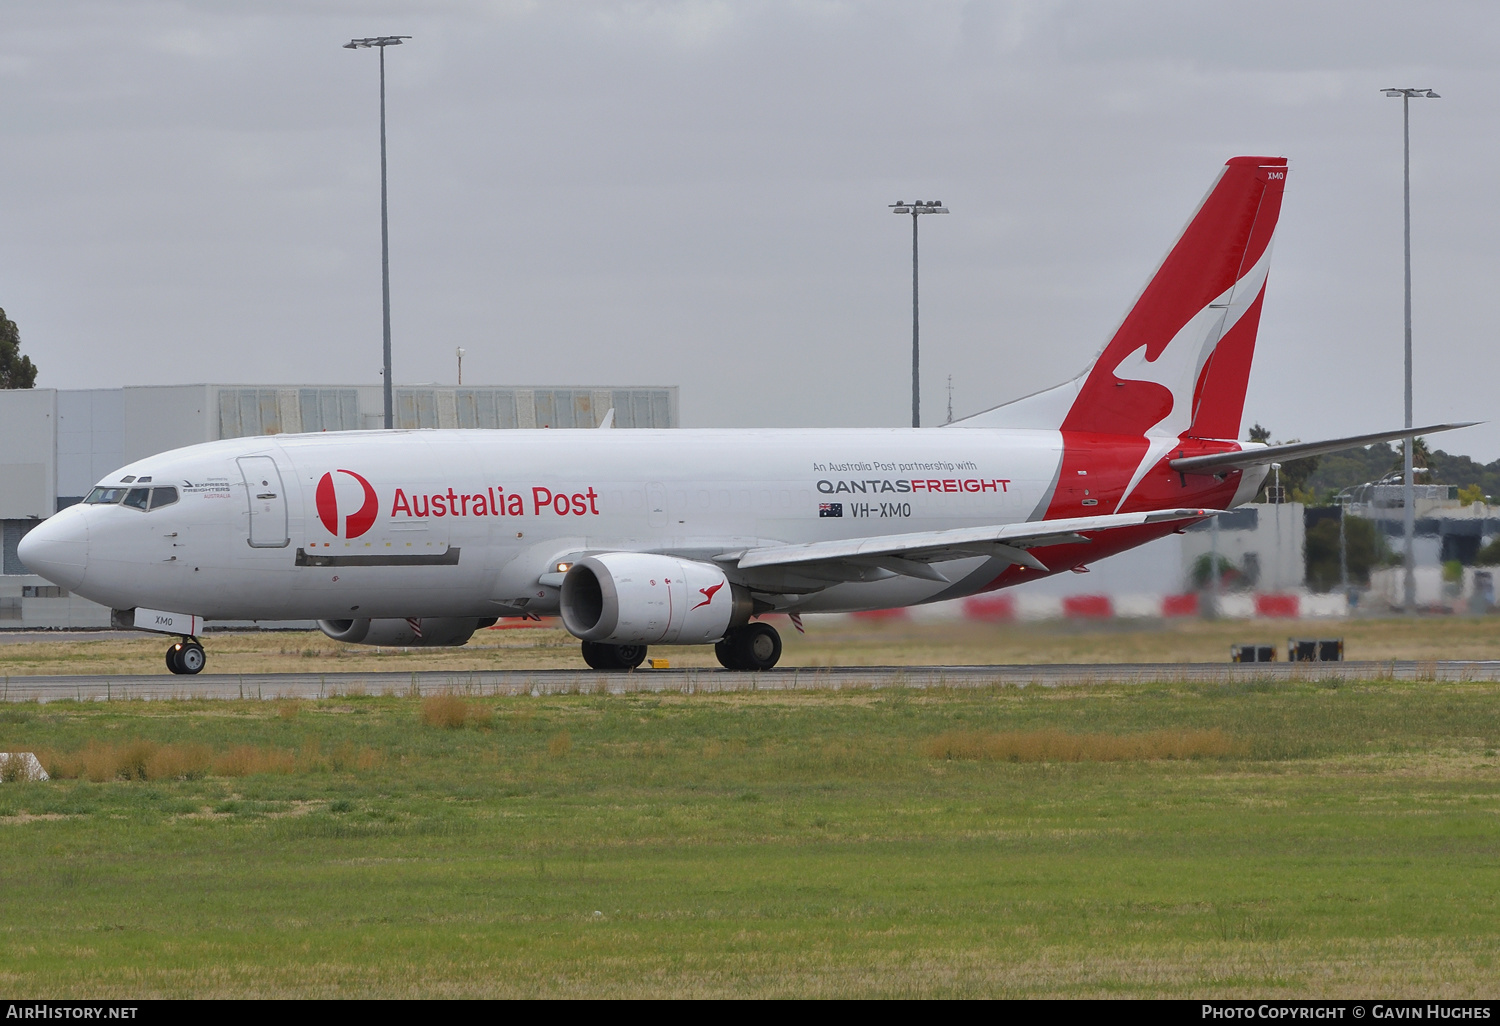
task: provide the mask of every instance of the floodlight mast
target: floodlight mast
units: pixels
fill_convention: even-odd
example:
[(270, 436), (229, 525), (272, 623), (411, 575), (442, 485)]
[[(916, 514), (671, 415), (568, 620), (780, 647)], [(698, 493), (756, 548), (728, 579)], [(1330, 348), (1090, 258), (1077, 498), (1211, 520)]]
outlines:
[(913, 323), (912, 336), (912, 427), (920, 427), (920, 398), (918, 292), (918, 216), (924, 214), (946, 214), (950, 212), (940, 201), (924, 201), (918, 200), (910, 204), (900, 201), (890, 205), (892, 212), (898, 214), (910, 214), (912, 218), (913, 240), (912, 253), (913, 261), (912, 312)]
[(379, 52), (381, 203), (382, 288), (383, 316), (383, 371), (384, 427), (391, 430), (394, 426), (393, 406), (392, 360), (388, 242), (386, 123), (384, 50), (387, 46), (398, 45), (411, 36), (382, 36), (353, 39), (342, 47), (350, 49), (377, 48)]
[[(1404, 338), (1404, 427), (1409, 428), (1413, 426), (1413, 376), (1411, 275), (1410, 159), (1409, 104), (1410, 98), (1441, 98), (1431, 88), (1388, 88), (1381, 90), (1385, 96), (1403, 98), (1404, 234), (1405, 307)], [(1403, 462), (1404, 610), (1409, 616), (1416, 612), (1416, 593), (1414, 569), (1414, 437), (1408, 434), (1403, 441)]]

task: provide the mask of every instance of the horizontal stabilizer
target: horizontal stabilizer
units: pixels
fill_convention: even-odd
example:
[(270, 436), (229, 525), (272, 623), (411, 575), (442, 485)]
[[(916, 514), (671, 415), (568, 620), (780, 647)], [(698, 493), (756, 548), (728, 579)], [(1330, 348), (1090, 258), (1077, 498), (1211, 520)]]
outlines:
[(1056, 545), (1089, 542), (1085, 534), (1180, 520), (1200, 520), (1223, 511), (1208, 509), (1170, 509), (913, 533), (758, 548), (719, 556), (719, 560), (735, 563), (741, 569), (837, 562), (878, 566), (904, 575), (936, 579), (905, 564), (920, 564), (976, 556), (993, 556), (1044, 571), (1048, 568), (1027, 550)]
[(1335, 452), (1403, 438), (1474, 426), (1477, 422), (1432, 425), (1317, 442), (1264, 446), (1238, 451), (1180, 458), (1169, 461), (1172, 469), (1185, 473), (1212, 473), (1282, 462)]

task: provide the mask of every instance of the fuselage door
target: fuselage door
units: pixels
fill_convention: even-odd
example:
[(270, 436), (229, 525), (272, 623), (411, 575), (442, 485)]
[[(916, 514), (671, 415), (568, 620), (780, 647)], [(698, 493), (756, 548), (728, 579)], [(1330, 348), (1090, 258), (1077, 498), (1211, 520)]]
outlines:
[(240, 457), (237, 461), (247, 489), (249, 517), (248, 542), (252, 548), (280, 548), (289, 544), (287, 501), (280, 473), (274, 460), (268, 456)]

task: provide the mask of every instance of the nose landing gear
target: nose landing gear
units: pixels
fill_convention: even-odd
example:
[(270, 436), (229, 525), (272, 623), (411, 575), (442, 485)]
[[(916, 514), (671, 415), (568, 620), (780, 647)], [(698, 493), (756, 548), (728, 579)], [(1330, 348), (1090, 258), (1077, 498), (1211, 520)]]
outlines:
[(165, 659), (167, 667), (171, 673), (181, 675), (190, 675), (199, 673), (206, 665), (206, 652), (196, 638), (189, 636), (178, 641), (167, 650)]

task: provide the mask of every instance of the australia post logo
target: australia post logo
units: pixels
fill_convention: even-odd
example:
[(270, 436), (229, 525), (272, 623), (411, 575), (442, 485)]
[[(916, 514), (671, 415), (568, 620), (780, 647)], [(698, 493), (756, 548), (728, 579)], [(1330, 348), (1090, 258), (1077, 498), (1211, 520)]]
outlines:
[[(542, 486), (530, 487), (529, 503), (521, 491), (490, 484), (480, 492), (458, 492), (453, 488), (431, 492), (395, 488), (388, 516), (394, 520), (433, 518), (510, 517), (554, 515), (579, 517), (600, 515), (600, 494), (590, 486), (574, 493)], [(315, 489), (315, 505), (318, 518), (325, 529), (337, 538), (356, 539), (369, 531), (380, 514), (380, 500), (375, 489), (365, 477), (351, 470), (339, 469), (323, 473)]]
[[(319, 519), (328, 532), (336, 536), (351, 539), (364, 535), (372, 526), (379, 512), (379, 502), (373, 486), (361, 475), (352, 471), (342, 469), (325, 473), (319, 481), (315, 493), (316, 510)], [(362, 489), (362, 495), (346, 487), (342, 510), (344, 514), (341, 521), (341, 501), (336, 483), (335, 474), (346, 475)]]

